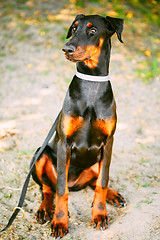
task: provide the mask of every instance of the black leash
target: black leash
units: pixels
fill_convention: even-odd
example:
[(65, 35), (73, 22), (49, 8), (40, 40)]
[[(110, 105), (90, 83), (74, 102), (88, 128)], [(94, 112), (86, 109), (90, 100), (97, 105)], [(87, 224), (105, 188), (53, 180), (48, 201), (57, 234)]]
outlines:
[(19, 202), (8, 222), (8, 223), (5, 227), (5, 228), (0, 231), (0, 233), (7, 230), (12, 224), (14, 220), (18, 214), (21, 209), (22, 206), (24, 201), (28, 186), (31, 174), (34, 166), (37, 160), (40, 156), (44, 150), (54, 133), (55, 132), (58, 120), (61, 113), (62, 112), (60, 112), (57, 117), (50, 130), (46, 138), (41, 147), (34, 155), (31, 160), (31, 164), (30, 169), (25, 180), (21, 193), (19, 200)]

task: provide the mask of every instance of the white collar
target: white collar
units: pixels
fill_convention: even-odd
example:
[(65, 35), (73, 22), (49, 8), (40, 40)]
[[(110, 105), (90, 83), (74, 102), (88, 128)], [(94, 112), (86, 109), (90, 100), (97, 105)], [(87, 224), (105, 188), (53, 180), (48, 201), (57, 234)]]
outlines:
[(76, 72), (76, 76), (81, 79), (89, 81), (98, 82), (105, 82), (110, 80), (109, 77), (109, 75), (105, 76), (95, 76), (91, 75), (83, 74), (77, 71)]

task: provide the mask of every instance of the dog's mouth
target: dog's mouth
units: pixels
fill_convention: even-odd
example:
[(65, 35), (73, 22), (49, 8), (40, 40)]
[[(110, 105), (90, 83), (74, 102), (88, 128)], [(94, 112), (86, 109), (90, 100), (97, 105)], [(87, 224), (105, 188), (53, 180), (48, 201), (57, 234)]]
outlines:
[(65, 55), (66, 59), (70, 61), (75, 63), (78, 62), (82, 62), (90, 59), (91, 57), (90, 56), (82, 58), (80, 58), (77, 56), (72, 55), (65, 53)]
[(71, 53), (69, 52), (65, 52), (65, 55), (66, 59), (70, 61), (75, 63), (78, 62), (82, 62), (90, 59), (91, 57), (91, 55), (90, 54), (86, 54), (86, 53), (85, 49), (79, 47), (79, 48), (76, 49), (75, 52), (71, 52)]
[(75, 63), (80, 61), (79, 60), (79, 59), (76, 58), (72, 55), (68, 53), (65, 53), (65, 55), (66, 59), (70, 61)]

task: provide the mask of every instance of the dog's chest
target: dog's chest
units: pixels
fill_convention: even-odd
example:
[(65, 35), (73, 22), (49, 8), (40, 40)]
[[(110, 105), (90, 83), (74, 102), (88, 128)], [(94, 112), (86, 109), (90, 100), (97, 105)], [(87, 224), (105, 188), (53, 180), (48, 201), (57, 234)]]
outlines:
[(72, 137), (77, 137), (76, 136), (88, 139), (91, 138), (100, 138), (103, 134), (103, 138), (111, 134), (115, 126), (116, 119), (115, 118), (115, 110), (113, 109), (114, 101), (112, 90), (109, 82), (105, 83), (94, 83), (78, 81), (74, 79), (70, 86), (65, 99), (63, 109), (65, 110), (62, 121), (62, 127), (64, 134), (68, 139)]
[(115, 126), (115, 121), (116, 121), (114, 116), (110, 118), (102, 119), (97, 119), (93, 118), (92, 120), (92, 115), (89, 115), (88, 118), (84, 118), (80, 116), (73, 117), (71, 116), (66, 115), (63, 119), (62, 126), (63, 131), (66, 137), (69, 138), (74, 136), (76, 137), (77, 135), (80, 136), (89, 138), (89, 136), (93, 138), (98, 137), (99, 140), (100, 136), (107, 136), (111, 134)]

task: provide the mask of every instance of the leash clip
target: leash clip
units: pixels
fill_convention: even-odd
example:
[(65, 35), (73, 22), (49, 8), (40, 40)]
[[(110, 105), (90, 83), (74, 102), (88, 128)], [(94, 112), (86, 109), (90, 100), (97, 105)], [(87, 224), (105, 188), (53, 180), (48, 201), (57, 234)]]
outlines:
[(23, 209), (19, 207), (15, 207), (13, 210), (14, 213), (17, 209), (22, 211), (22, 215), (16, 217), (21, 218), (23, 218), (25, 215), (25, 213)]

